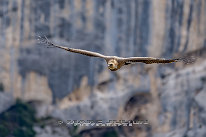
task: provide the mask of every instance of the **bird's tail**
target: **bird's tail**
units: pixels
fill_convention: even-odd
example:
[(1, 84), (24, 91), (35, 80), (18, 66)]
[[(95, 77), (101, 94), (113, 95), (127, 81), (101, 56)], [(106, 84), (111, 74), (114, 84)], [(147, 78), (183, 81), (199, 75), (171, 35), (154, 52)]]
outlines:
[(50, 41), (48, 39), (46, 36), (37, 36), (37, 39), (38, 43), (46, 45), (47, 48), (53, 48), (57, 46)]
[(179, 58), (173, 59), (177, 62), (183, 62), (185, 64), (193, 64), (196, 60), (197, 58), (194, 56), (186, 55), (184, 56)]

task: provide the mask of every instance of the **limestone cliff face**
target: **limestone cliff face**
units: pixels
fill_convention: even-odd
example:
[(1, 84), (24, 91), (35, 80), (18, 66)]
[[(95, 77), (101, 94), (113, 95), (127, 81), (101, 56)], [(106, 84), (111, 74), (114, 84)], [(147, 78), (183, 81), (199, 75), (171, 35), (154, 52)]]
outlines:
[[(139, 130), (133, 135), (145, 136), (149, 134), (167, 136), (162, 133), (168, 134), (176, 134), (176, 129), (181, 129), (182, 136), (186, 134), (192, 136), (194, 130), (197, 132), (202, 129), (197, 128), (199, 123), (206, 129), (205, 123), (198, 122), (205, 119), (205, 108), (203, 95), (205, 94), (205, 63), (204, 58), (206, 43), (206, 0), (132, 0), (128, 1), (122, 0), (61, 0), (57, 1), (53, 0), (12, 0), (14, 1), (0, 0), (0, 82), (3, 83), (5, 90), (12, 93), (14, 97), (19, 97), (25, 100), (32, 101), (40, 101), (47, 105), (54, 103), (58, 105), (46, 111), (54, 116), (63, 120), (71, 119), (100, 119), (104, 120), (113, 119), (134, 119), (138, 117), (151, 121), (152, 128)], [(163, 57), (168, 58), (186, 53), (198, 53), (200, 59), (194, 64), (186, 66), (180, 63), (167, 65), (135, 65), (123, 67), (119, 72), (110, 72), (106, 67), (106, 63), (102, 60), (66, 52), (59, 49), (48, 49), (36, 44), (35, 39), (35, 35), (45, 35), (55, 43), (76, 48), (85, 49), (102, 53), (108, 55), (127, 56), (146, 56)], [(146, 99), (139, 102), (141, 96)], [(129, 129), (124, 129), (126, 135)]]

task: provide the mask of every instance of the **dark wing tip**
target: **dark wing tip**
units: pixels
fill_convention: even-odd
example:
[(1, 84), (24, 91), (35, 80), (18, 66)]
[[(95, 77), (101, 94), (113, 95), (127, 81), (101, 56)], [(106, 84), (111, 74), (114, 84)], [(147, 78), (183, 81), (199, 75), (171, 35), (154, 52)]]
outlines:
[(196, 63), (194, 62), (198, 59), (196, 58), (198, 57), (192, 56), (187, 55), (182, 57), (174, 60), (179, 61), (181, 61), (185, 64), (191, 64)]
[(52, 42), (48, 40), (48, 39), (45, 35), (43, 36), (37, 36), (36, 39), (37, 40), (39, 44), (43, 44), (47, 46), (47, 48), (55, 47), (55, 46)]

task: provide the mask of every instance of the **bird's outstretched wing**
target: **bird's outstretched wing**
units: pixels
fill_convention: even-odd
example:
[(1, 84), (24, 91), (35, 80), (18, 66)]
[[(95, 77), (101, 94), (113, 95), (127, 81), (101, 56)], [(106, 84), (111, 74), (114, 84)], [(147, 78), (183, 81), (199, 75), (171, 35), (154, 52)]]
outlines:
[(58, 45), (55, 44), (48, 40), (46, 36), (40, 37), (42, 36), (38, 36), (37, 40), (41, 43), (46, 45), (48, 48), (53, 47), (55, 47), (63, 49), (67, 51), (68, 51), (81, 54), (92, 57), (95, 57), (106, 58), (106, 56), (96, 52), (93, 52), (85, 50), (72, 48), (62, 46)]
[(140, 62), (148, 64), (157, 63), (164, 63), (162, 64), (167, 63), (180, 62), (184, 62), (186, 64), (190, 64), (194, 62), (195, 60), (196, 59), (192, 56), (184, 56), (184, 57), (173, 59), (156, 58), (150, 57), (135, 57), (123, 58), (123, 59), (125, 63)]

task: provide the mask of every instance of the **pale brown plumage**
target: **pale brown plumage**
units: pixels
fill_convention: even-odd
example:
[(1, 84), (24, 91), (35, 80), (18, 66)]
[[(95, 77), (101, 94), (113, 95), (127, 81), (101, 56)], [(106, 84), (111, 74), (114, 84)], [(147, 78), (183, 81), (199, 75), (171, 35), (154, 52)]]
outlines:
[(157, 63), (169, 63), (182, 61), (186, 64), (195, 62), (194, 61), (194, 58), (188, 57), (179, 58), (175, 59), (166, 59), (162, 58), (144, 57), (130, 57), (126, 58), (114, 56), (106, 56), (102, 54), (95, 52), (79, 49), (70, 48), (62, 46), (56, 45), (49, 41), (46, 36), (43, 37), (39, 36), (38, 39), (41, 42), (39, 43), (43, 43), (47, 45), (47, 47), (55, 47), (63, 49), (67, 51), (68, 51), (81, 54), (92, 57), (97, 57), (105, 59), (107, 63), (108, 67), (111, 71), (115, 71), (121, 68), (122, 66), (137, 62), (140, 62), (148, 64)]

